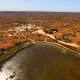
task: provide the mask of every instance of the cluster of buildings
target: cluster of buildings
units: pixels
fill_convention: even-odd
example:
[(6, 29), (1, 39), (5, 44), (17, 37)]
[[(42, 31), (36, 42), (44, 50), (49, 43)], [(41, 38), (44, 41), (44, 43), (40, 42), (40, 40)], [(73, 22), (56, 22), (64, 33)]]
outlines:
[(39, 27), (33, 24), (23, 24), (17, 23), (15, 27), (11, 27), (7, 30), (0, 31), (0, 48), (6, 48), (14, 46), (14, 42), (15, 43), (20, 41), (23, 42), (27, 40), (27, 36), (31, 34), (31, 32), (32, 32), (41, 28), (42, 27)]

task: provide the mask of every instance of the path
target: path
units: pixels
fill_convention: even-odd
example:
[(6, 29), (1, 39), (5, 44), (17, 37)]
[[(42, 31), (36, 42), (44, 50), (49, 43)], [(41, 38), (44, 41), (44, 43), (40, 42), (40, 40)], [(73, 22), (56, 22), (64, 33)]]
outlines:
[(77, 48), (78, 48), (79, 50), (80, 46), (74, 43), (67, 43), (63, 41), (58, 40), (55, 38), (56, 37), (51, 34), (48, 34), (43, 31), (43, 29), (39, 29), (41, 30), (34, 31), (33, 33), (37, 33), (48, 37), (54, 40), (55, 40), (61, 44), (67, 45), (72, 47)]

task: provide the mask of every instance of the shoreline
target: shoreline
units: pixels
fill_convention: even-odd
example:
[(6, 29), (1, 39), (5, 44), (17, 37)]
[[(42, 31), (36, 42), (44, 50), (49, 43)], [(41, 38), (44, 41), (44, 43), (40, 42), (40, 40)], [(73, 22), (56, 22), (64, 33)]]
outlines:
[(18, 52), (25, 48), (30, 47), (33, 45), (32, 43), (30, 44), (25, 44), (27, 45), (23, 44), (22, 44), (19, 46), (14, 47), (8, 52), (3, 55), (0, 56), (0, 62), (2, 62), (13, 56)]
[(75, 56), (79, 58), (80, 58), (80, 53), (77, 52), (62, 45), (58, 43), (54, 42), (47, 42), (41, 41), (37, 41), (34, 43), (30, 43), (26, 44), (25, 42), (25, 44), (21, 44), (21, 45), (13, 48), (7, 53), (1, 56), (0, 57), (0, 62), (2, 62), (8, 59), (13, 56), (18, 52), (24, 49), (25, 48), (30, 47), (35, 44), (38, 43), (45, 43), (49, 45), (51, 44), (51, 45), (64, 50), (65, 49), (67, 51), (73, 52), (69, 54), (73, 56)]

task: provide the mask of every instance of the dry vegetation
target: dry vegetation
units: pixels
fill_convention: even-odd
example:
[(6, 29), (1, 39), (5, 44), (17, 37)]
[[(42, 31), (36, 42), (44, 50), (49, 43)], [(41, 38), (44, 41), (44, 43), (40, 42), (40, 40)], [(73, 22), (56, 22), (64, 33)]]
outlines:
[[(0, 12), (0, 48), (3, 49), (3, 48), (5, 49), (10, 48), (16, 45), (20, 45), (18, 44), (32, 41), (54, 41), (48, 37), (35, 33), (37, 34), (35, 34), (31, 33), (39, 29), (40, 28), (44, 29), (45, 32), (53, 35), (59, 40), (69, 43), (74, 43), (78, 45), (80, 45), (80, 13), (52, 13), (46, 12), (48, 13), (42, 12), (43, 13), (39, 12)], [(80, 52), (80, 49), (76, 49), (72, 48), (73, 49), (79, 52)], [(20, 29), (17, 28), (21, 27), (20, 28)], [(23, 29), (24, 27), (24, 31)]]

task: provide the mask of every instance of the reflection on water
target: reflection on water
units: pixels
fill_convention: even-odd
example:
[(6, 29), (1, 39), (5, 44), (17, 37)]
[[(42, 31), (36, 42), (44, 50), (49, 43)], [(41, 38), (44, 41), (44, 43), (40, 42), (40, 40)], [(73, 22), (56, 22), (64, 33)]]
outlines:
[[(63, 49), (57, 48), (54, 46), (53, 47), (50, 43), (49, 45), (44, 43), (38, 43), (36, 44), (31, 47), (27, 48), (23, 50), (17, 54), (12, 58), (10, 59), (2, 65), (3, 67), (1, 68), (0, 75), (0, 80), (80, 80), (80, 59), (77, 58), (77, 57), (69, 55), (69, 51), (67, 51)], [(66, 54), (63, 53), (68, 53)]]
[[(0, 73), (0, 79), (3, 80), (10, 80), (10, 77), (13, 76), (14, 77), (15, 76), (15, 72), (14, 72), (16, 68), (15, 63), (14, 61), (10, 61), (12, 62), (7, 62), (4, 64), (2, 69)], [(11, 80), (13, 80), (12, 78)], [(12, 64), (13, 63), (15, 64)]]

